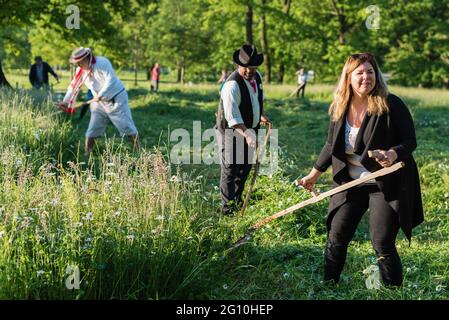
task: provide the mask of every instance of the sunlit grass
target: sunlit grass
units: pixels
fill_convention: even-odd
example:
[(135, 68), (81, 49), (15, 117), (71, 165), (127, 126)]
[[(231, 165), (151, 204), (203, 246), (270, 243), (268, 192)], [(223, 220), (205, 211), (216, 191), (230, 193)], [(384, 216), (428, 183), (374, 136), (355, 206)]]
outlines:
[[(351, 245), (340, 285), (334, 288), (322, 285), (323, 252), (326, 235), (325, 224), (327, 201), (322, 202), (270, 223), (255, 234), (253, 241), (230, 253), (224, 253), (254, 222), (310, 197), (305, 192), (296, 190), (291, 181), (309, 171), (324, 142), (327, 129), (327, 108), (332, 96), (332, 86), (311, 84), (306, 90), (306, 99), (288, 98), (295, 86), (267, 86), (266, 111), (279, 131), (280, 161), (278, 171), (271, 177), (260, 175), (244, 217), (222, 217), (219, 213), (219, 166), (195, 165), (174, 166), (167, 162), (170, 145), (168, 129), (184, 128), (191, 132), (193, 121), (201, 121), (203, 130), (214, 126), (214, 116), (218, 103), (217, 86), (212, 84), (162, 84), (160, 94), (149, 94), (145, 85), (129, 89), (130, 103), (144, 149), (140, 154), (132, 152), (129, 143), (113, 136), (117, 132), (111, 125), (106, 132), (108, 138), (98, 140), (98, 147), (90, 158), (82, 155), (83, 136), (88, 120), (81, 121), (56, 112), (50, 96), (43, 92), (0, 92), (0, 183), (0, 298), (63, 299), (149, 299), (172, 298), (235, 299), (448, 299), (449, 189), (449, 155), (447, 106), (449, 99), (446, 91), (392, 87), (391, 91), (396, 93), (407, 102), (414, 116), (418, 142), (415, 154), (420, 170), (426, 222), (415, 230), (411, 248), (402, 233), (398, 240), (398, 249), (404, 264), (404, 287), (399, 290), (367, 290), (362, 271), (374, 263), (374, 253), (370, 244), (366, 216), (362, 221)], [(80, 273), (80, 290), (69, 290), (66, 286), (68, 266), (78, 266)], [(319, 182), (318, 189), (324, 191), (331, 188), (329, 171)]]

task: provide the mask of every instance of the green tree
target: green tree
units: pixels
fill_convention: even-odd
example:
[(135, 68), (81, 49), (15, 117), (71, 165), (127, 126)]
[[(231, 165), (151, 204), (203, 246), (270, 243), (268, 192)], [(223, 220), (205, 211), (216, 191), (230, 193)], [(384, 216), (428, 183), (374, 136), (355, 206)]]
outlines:
[(209, 54), (211, 31), (205, 28), (203, 22), (204, 17), (202, 13), (208, 11), (208, 6), (206, 2), (199, 0), (182, 0), (176, 1), (166, 0), (162, 0), (159, 4), (157, 17), (150, 29), (147, 41), (147, 54), (157, 60), (177, 70), (177, 81), (183, 83), (185, 79), (185, 73), (186, 69), (192, 70), (199, 65), (205, 65)]

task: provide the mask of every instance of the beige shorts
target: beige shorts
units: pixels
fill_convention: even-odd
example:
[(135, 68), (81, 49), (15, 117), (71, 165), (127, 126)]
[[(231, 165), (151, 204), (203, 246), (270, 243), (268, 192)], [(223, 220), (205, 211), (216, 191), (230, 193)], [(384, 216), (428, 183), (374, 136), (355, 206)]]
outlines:
[(102, 136), (107, 126), (109, 119), (117, 129), (122, 137), (126, 135), (135, 135), (138, 133), (134, 123), (128, 103), (128, 95), (126, 91), (124, 91), (114, 98), (114, 103), (110, 102), (104, 102), (92, 103), (90, 107), (90, 120), (86, 135), (87, 138), (96, 138)]

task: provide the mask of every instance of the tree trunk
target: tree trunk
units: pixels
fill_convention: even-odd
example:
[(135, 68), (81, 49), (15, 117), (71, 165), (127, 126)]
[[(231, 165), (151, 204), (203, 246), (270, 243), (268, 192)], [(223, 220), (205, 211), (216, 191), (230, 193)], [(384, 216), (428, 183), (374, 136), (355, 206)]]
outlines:
[(134, 57), (134, 85), (136, 86), (138, 85), (137, 81), (138, 67), (138, 42), (137, 35), (135, 35), (134, 38), (135, 42)]
[(246, 42), (249, 44), (253, 44), (253, 10), (252, 6), (250, 2), (247, 3), (246, 22)]
[(283, 62), (281, 62), (279, 69), (279, 81), (282, 85), (284, 81), (285, 67), (285, 66)]
[(0, 61), (0, 88), (3, 87), (7, 87), (11, 88), (11, 86), (7, 80), (3, 72), (1, 60)]
[(182, 63), (178, 63), (177, 72), (178, 70), (177, 79), (177, 83), (185, 84), (184, 83), (184, 67)]
[[(285, 65), (283, 60), (281, 59), (279, 71), (279, 81), (282, 85), (284, 83)], [(288, 17), (289, 15), (290, 10), (291, 6), (291, 0), (284, 0), (283, 9), (284, 14)]]
[(339, 34), (338, 40), (341, 45), (345, 45), (346, 43), (346, 32), (349, 31), (349, 26), (347, 25), (346, 16), (343, 9), (339, 9), (336, 4), (335, 0), (332, 0), (331, 2), (334, 10), (334, 14), (337, 16), (339, 24), (338, 34)]
[(137, 82), (137, 76), (138, 64), (137, 49), (135, 51), (134, 71), (134, 84), (136, 87), (138, 83)]
[[(264, 58), (265, 74), (264, 78), (264, 82), (268, 84), (271, 82), (271, 56), (270, 56), (268, 40), (267, 35), (267, 26), (265, 13), (264, 12), (261, 16), (261, 22), (262, 26), (261, 31), (261, 46)], [(266, 6), (266, 0), (262, 0), (262, 6)]]

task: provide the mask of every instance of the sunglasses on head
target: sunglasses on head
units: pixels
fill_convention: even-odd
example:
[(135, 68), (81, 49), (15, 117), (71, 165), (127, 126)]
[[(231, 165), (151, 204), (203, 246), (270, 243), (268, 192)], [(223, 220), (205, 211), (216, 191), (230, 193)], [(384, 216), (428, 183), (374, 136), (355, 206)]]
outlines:
[(370, 60), (374, 59), (374, 56), (372, 54), (368, 53), (359, 53), (355, 54), (353, 54), (349, 57), (352, 59), (357, 60)]

